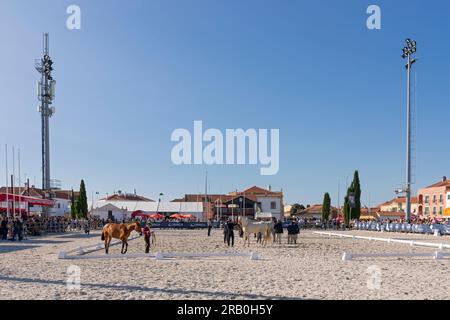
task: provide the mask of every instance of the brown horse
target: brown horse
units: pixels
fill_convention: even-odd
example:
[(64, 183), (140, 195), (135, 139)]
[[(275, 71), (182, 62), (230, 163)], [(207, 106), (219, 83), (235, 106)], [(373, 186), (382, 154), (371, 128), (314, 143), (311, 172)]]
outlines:
[(124, 224), (109, 223), (104, 226), (102, 231), (101, 240), (104, 241), (106, 254), (110, 253), (109, 252), (110, 241), (114, 238), (118, 239), (122, 241), (122, 246), (121, 253), (124, 254), (127, 252), (128, 245), (127, 241), (130, 234), (133, 230), (141, 234), (142, 236), (142, 232), (140, 224), (137, 220), (135, 222)]

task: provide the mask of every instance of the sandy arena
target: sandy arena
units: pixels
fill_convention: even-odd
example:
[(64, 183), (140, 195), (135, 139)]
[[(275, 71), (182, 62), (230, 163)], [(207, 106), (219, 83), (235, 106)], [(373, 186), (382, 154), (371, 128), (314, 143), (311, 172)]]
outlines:
[[(436, 252), (431, 248), (412, 247), (408, 245), (320, 236), (309, 231), (302, 231), (297, 245), (286, 245), (286, 233), (281, 245), (270, 244), (264, 249), (252, 239), (251, 249), (242, 247), (242, 239), (236, 237), (235, 248), (229, 248), (224, 245), (222, 232), (216, 229), (208, 239), (205, 230), (156, 230), (157, 246), (150, 252), (257, 252), (261, 260), (254, 261), (246, 257), (184, 258), (157, 260), (150, 258), (79, 260), (61, 260), (56, 257), (60, 251), (67, 251), (80, 246), (99, 243), (101, 234), (97, 231), (88, 236), (80, 233), (69, 233), (29, 239), (22, 242), (0, 242), (0, 299), (7, 299), (223, 299), (448, 299), (450, 295), (450, 259), (438, 260), (423, 257), (415, 258), (361, 258), (351, 261), (341, 261), (344, 250), (356, 253), (369, 252)], [(431, 236), (354, 231), (350, 234), (409, 239), (450, 244), (450, 237), (439, 238)], [(72, 264), (81, 268), (81, 290), (69, 289), (66, 284), (67, 270)], [(129, 242), (129, 253), (144, 253), (144, 239), (140, 238)], [(381, 285), (373, 287), (373, 265), (380, 273)], [(110, 254), (120, 254), (120, 246), (113, 246)], [(103, 250), (91, 254), (104, 254)]]

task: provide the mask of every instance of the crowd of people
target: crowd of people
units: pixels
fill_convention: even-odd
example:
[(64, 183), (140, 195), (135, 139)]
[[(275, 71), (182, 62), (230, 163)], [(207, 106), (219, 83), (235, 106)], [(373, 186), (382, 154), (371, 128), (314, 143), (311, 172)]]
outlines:
[(32, 217), (20, 216), (12, 217), (0, 216), (0, 237), (2, 240), (21, 241), (28, 236), (38, 236), (49, 233), (61, 233), (69, 231), (81, 230), (88, 234), (91, 229), (100, 229), (106, 222), (95, 217), (92, 217), (88, 219), (72, 219), (64, 217), (50, 217), (30, 216)]

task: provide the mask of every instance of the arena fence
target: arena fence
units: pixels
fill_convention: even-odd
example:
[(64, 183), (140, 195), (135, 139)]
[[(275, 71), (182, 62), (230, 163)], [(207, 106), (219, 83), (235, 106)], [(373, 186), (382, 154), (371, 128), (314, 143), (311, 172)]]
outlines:
[(342, 259), (344, 261), (349, 261), (355, 258), (361, 258), (384, 257), (429, 257), (438, 260), (442, 259), (446, 256), (450, 256), (450, 253), (446, 253), (438, 251), (435, 252), (423, 253), (405, 252), (401, 253), (358, 253), (344, 252)]
[[(153, 258), (157, 260), (171, 259), (178, 258), (200, 258), (223, 257), (247, 257), (253, 260), (259, 260), (259, 256), (255, 252), (247, 253), (180, 253), (165, 253), (161, 252), (151, 253), (108, 254), (98, 255), (71, 255), (64, 252), (60, 252), (58, 256), (59, 259), (81, 260), (112, 259), (122, 259), (145, 258)], [(80, 252), (80, 248), (77, 248), (75, 252)]]
[[(259, 255), (254, 252), (245, 252), (241, 253), (237, 252), (231, 253), (169, 253), (165, 252), (147, 253), (112, 254), (94, 255), (86, 255), (96, 251), (104, 250), (104, 243), (98, 243), (98, 244), (86, 246), (81, 246), (69, 251), (61, 251), (58, 255), (58, 259), (100, 259), (118, 259), (141, 258), (152, 258), (159, 260), (178, 258), (197, 258), (220, 257), (247, 257), (253, 260), (259, 260)], [(121, 240), (111, 241), (110, 247), (111, 246), (122, 244)], [(130, 241), (140, 238), (140, 235), (134, 235), (127, 240)]]
[(383, 238), (373, 237), (359, 236), (343, 234), (339, 233), (321, 232), (312, 232), (324, 236), (330, 236), (328, 237), (334, 236), (342, 238), (361, 239), (372, 241), (380, 241), (390, 243), (398, 243), (407, 244), (411, 246), (419, 246), (437, 248), (441, 250), (446, 249), (450, 249), (450, 244), (438, 243), (425, 242), (412, 240), (397, 239), (389, 238)]
[[(24, 234), (28, 236), (40, 236), (45, 234), (54, 233), (62, 233), (70, 231), (82, 231), (86, 226), (86, 222), (82, 222), (56, 221), (28, 221), (24, 223)], [(102, 227), (102, 223), (94, 221), (89, 224), (89, 230), (100, 230)]]

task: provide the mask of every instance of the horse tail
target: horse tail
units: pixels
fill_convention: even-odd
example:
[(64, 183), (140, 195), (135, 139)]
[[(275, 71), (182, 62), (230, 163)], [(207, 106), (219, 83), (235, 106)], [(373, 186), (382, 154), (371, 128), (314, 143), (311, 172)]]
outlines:
[(106, 240), (105, 239), (105, 233), (106, 232), (102, 231), (101, 238), (102, 241)]
[(270, 239), (272, 234), (272, 226), (270, 225), (268, 225), (266, 229), (266, 236), (265, 234), (266, 239)]

